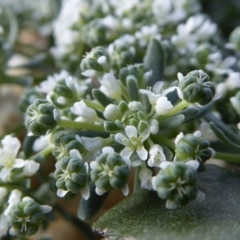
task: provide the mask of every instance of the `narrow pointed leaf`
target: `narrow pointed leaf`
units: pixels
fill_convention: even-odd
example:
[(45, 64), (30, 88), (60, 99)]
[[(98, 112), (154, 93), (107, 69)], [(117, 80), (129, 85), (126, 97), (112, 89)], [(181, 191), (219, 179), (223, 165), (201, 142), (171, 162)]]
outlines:
[(168, 129), (178, 126), (182, 124), (185, 118), (183, 114), (179, 114), (175, 116), (167, 119), (159, 123), (159, 127), (161, 133), (162, 132)]
[(163, 80), (164, 70), (165, 60), (164, 51), (162, 46), (159, 41), (153, 38), (148, 46), (146, 55), (145, 55), (144, 59), (144, 63), (151, 71), (152, 69), (152, 76), (148, 83), (147, 84), (148, 86), (152, 86), (158, 81)]

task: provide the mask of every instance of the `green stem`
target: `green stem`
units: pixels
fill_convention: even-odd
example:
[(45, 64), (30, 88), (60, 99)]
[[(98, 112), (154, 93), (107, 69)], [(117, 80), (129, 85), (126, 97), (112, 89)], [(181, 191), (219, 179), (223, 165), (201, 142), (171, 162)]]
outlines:
[(134, 176), (134, 181), (133, 192), (136, 193), (140, 191), (141, 189), (141, 183), (140, 179), (138, 175), (139, 175), (139, 171), (141, 170), (141, 167), (135, 167)]
[(30, 157), (30, 159), (34, 160), (41, 156), (46, 157), (48, 155), (52, 152), (52, 147), (51, 146), (44, 148), (44, 149)]
[(70, 128), (80, 129), (84, 129), (99, 131), (104, 131), (104, 127), (102, 125), (98, 125), (86, 122), (78, 122), (67, 120), (60, 119), (58, 122), (58, 126), (60, 126)]
[(172, 141), (167, 138), (163, 136), (157, 135), (151, 135), (151, 139), (155, 141), (153, 142), (157, 142), (159, 144), (163, 144), (170, 148), (172, 151), (175, 151), (175, 145)]
[(158, 118), (159, 121), (162, 121), (167, 119), (177, 114), (182, 110), (187, 107), (190, 103), (184, 100), (182, 100), (182, 101), (172, 108), (166, 115), (160, 116)]
[(88, 107), (93, 108), (102, 112), (106, 109), (101, 105), (98, 103), (91, 100), (87, 100), (85, 99), (83, 100)]
[(240, 163), (240, 154), (232, 154), (228, 153), (216, 152), (215, 156), (214, 157), (214, 158), (223, 160), (228, 162), (239, 163)]

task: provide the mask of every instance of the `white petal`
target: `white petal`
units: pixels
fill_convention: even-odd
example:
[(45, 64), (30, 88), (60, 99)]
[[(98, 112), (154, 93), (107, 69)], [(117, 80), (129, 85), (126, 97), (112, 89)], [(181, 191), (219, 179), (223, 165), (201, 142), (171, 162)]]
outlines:
[(129, 188), (127, 184), (121, 189), (121, 190), (124, 196), (127, 196), (129, 193)]
[(127, 138), (136, 137), (138, 136), (136, 127), (132, 126), (127, 126), (125, 129), (126, 135), (129, 137)]
[(146, 160), (148, 156), (148, 151), (142, 146), (141, 148), (136, 150), (136, 151), (138, 155), (141, 160)]
[(184, 135), (182, 132), (180, 133), (179, 133), (175, 139), (175, 144), (176, 146), (179, 141)]
[(114, 153), (115, 152), (113, 148), (111, 147), (104, 147), (102, 150), (103, 153)]
[(16, 163), (12, 166), (15, 168), (19, 168), (23, 167), (26, 163), (23, 159), (16, 159), (15, 162)]
[(19, 148), (20, 150), (21, 145), (20, 141), (16, 138), (11, 136), (12, 135), (8, 135), (4, 137), (1, 142), (2, 142), (3, 148), (5, 151), (10, 152), (16, 156), (18, 152)]
[(96, 71), (94, 70), (88, 69), (90, 70), (87, 70), (81, 73), (83, 75), (89, 77), (94, 77), (96, 75)]
[(69, 191), (66, 191), (62, 189), (58, 189), (57, 192), (57, 196), (62, 197), (64, 197), (67, 193)]
[(46, 213), (50, 212), (52, 209), (52, 207), (47, 205), (42, 205), (40, 206), (43, 212)]
[(69, 153), (70, 153), (70, 155), (72, 158), (82, 160), (82, 156), (81, 155), (77, 149), (71, 149)]
[(129, 147), (125, 147), (121, 152), (122, 157), (125, 158), (130, 158), (131, 154), (132, 156), (133, 151), (128, 149), (130, 148)]
[(184, 77), (182, 73), (179, 72), (177, 75), (177, 76), (179, 80), (180, 83)]
[(185, 163), (187, 165), (194, 169), (196, 171), (197, 170), (199, 166), (199, 162), (196, 160), (189, 160), (189, 161)]
[(152, 187), (155, 191), (157, 189), (157, 185), (156, 184), (157, 177), (155, 176), (153, 177), (152, 178)]
[(84, 163), (84, 164), (86, 171), (87, 174), (89, 174), (89, 166), (87, 162)]
[(126, 136), (122, 135), (124, 134), (118, 133), (114, 136), (115, 140), (116, 141), (121, 144), (126, 146), (126, 143), (124, 141), (126, 138)]
[(35, 174), (39, 168), (40, 166), (40, 164), (35, 162), (35, 161), (30, 160), (26, 160), (25, 163), (25, 165), (23, 171), (26, 176), (31, 176)]
[(172, 164), (172, 162), (166, 161), (165, 161), (161, 163), (160, 166), (161, 169), (165, 169), (167, 167)]
[(11, 171), (11, 169), (5, 168), (3, 168), (0, 173), (0, 178), (4, 181), (6, 181), (8, 176)]
[(193, 135), (196, 137), (201, 137), (201, 131), (196, 131), (196, 133), (195, 131)]
[(106, 191), (107, 193), (107, 190), (98, 188), (97, 186), (95, 189), (95, 192), (99, 195), (103, 195)]
[(89, 200), (88, 199), (90, 195), (90, 191), (88, 185), (86, 185), (82, 190), (81, 192), (82, 196), (85, 200)]
[(176, 203), (175, 203), (172, 201), (168, 199), (166, 203), (166, 208), (169, 209), (176, 209), (177, 207)]
[(90, 164), (90, 168), (93, 169), (97, 166), (97, 162), (96, 161), (92, 161)]

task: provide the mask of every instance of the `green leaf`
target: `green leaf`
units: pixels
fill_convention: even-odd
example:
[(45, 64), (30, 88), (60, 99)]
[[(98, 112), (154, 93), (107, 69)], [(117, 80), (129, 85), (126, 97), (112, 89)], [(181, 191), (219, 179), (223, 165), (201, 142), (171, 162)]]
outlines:
[(87, 222), (90, 222), (100, 209), (105, 201), (109, 194), (109, 191), (100, 196), (101, 195), (97, 195), (95, 191), (95, 184), (94, 182), (90, 182), (89, 189), (90, 187), (90, 196), (88, 200), (86, 200), (82, 198), (79, 205), (78, 210), (78, 217), (83, 220)]
[(182, 124), (183, 123), (185, 118), (183, 114), (179, 114), (177, 115), (176, 115), (172, 117), (162, 121), (162, 122), (159, 123), (159, 127), (161, 133), (162, 132), (168, 129), (173, 128)]
[(233, 142), (225, 135), (223, 131), (220, 130), (222, 129), (220, 129), (212, 122), (209, 123), (210, 127), (216, 135), (220, 141), (233, 148), (237, 150), (240, 150), (240, 145), (238, 145)]
[(129, 197), (103, 215), (92, 227), (99, 231), (107, 229), (106, 235), (111, 239), (127, 239), (150, 240), (167, 240), (171, 239), (178, 240), (214, 240), (212, 239), (224, 240), (229, 239), (234, 240), (238, 240), (240, 235), (240, 211), (238, 198), (240, 198), (240, 172), (236, 173), (210, 164), (206, 164), (206, 170), (198, 176), (199, 187), (206, 195), (205, 201), (193, 201), (185, 207), (178, 208), (174, 210), (169, 210), (165, 208), (165, 202), (159, 198), (155, 192), (144, 190)]
[(130, 100), (133, 101), (139, 101), (139, 98), (138, 85), (135, 79), (132, 77), (135, 77), (130, 75), (129, 78), (128, 77), (126, 81), (128, 93), (130, 97)]
[(199, 111), (196, 107), (192, 106), (190, 106), (180, 112), (182, 114), (185, 116), (184, 122), (190, 121), (192, 120), (198, 115)]
[(110, 104), (112, 104), (112, 102), (101, 90), (97, 89), (93, 89), (92, 94), (95, 99), (103, 106), (105, 107), (109, 105)]
[(162, 46), (159, 41), (153, 38), (149, 44), (147, 50), (147, 52), (144, 58), (144, 63), (151, 71), (152, 69), (152, 76), (148, 83), (147, 82), (147, 86), (152, 86), (158, 81), (163, 80), (164, 70), (165, 60), (164, 51)]

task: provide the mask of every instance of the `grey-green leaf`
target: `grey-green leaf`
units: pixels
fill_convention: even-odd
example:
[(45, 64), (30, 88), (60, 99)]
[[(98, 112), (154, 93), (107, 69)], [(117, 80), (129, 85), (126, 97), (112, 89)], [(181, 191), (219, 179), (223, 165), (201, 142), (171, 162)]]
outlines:
[(152, 69), (152, 76), (148, 83), (147, 82), (147, 86), (152, 86), (158, 81), (163, 80), (164, 70), (165, 60), (164, 51), (162, 46), (158, 40), (153, 38), (149, 44), (147, 50), (147, 52), (144, 58), (144, 63), (151, 71)]

